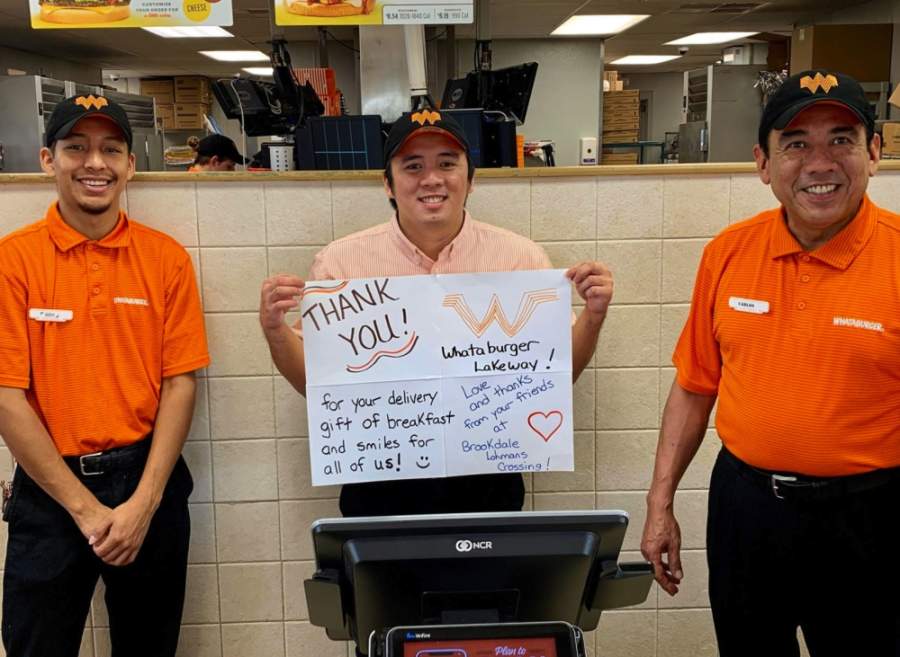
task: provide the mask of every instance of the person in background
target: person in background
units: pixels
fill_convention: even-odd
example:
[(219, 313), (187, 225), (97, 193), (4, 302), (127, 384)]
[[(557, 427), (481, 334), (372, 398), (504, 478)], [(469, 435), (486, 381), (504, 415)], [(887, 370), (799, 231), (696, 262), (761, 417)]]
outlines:
[(683, 580), (680, 531), (674, 510), (676, 487), (704, 438), (711, 409), (718, 398), (716, 427), (723, 444), (711, 477), (706, 541), (710, 600), (720, 656), (799, 656), (798, 626), (812, 656), (900, 655), (900, 606), (892, 597), (900, 581), (894, 561), (900, 538), (897, 506), (900, 489), (900, 217), (874, 205), (865, 192), (879, 165), (880, 139), (874, 130), (874, 113), (860, 84), (844, 74), (819, 70), (794, 74), (772, 95), (763, 112), (754, 154), (760, 179), (770, 187), (782, 206), (726, 228), (706, 246), (699, 266), (689, 316), (674, 353), (677, 375), (665, 407), (642, 542), (642, 553), (652, 563), (659, 586), (674, 596)]
[(3, 584), (2, 640), (8, 657), (70, 657), (77, 655), (98, 576), (104, 579), (112, 655), (171, 657), (176, 653), (184, 598), (190, 528), (188, 501), (194, 482), (180, 453), (191, 424), (196, 388), (194, 372), (210, 363), (198, 290), (190, 256), (174, 239), (133, 221), (120, 207), (120, 198), (135, 170), (131, 128), (125, 111), (113, 101), (92, 95), (65, 99), (57, 104), (47, 124), (46, 146), (39, 151), (42, 170), (55, 178), (58, 197), (41, 220), (0, 239), (0, 433), (17, 463), (11, 489), (4, 489), (3, 519), (9, 524)]
[[(428, 110), (400, 117), (395, 123), (385, 144), (384, 190), (395, 213), (390, 221), (332, 242), (317, 254), (308, 277), (312, 280), (544, 269), (552, 267), (549, 258), (535, 242), (509, 231), (475, 221), (464, 208), (472, 188), (475, 169), (469, 156), (469, 144), (461, 127), (450, 117)], [(339, 506), (345, 516), (521, 510), (524, 499), (523, 477), (517, 473), (484, 475), (343, 485)], [(306, 378), (302, 336), (285, 323), (285, 313), (299, 305), (297, 298), (304, 290), (304, 280), (294, 275), (276, 275), (263, 282), (259, 317), (276, 367), (301, 394), (305, 394)], [(586, 305), (572, 326), (573, 375), (576, 379), (592, 358), (614, 288), (611, 274), (601, 263), (583, 262), (566, 272)]]
[(246, 165), (249, 161), (241, 155), (233, 141), (225, 135), (217, 134), (211, 134), (201, 139), (191, 138), (188, 143), (195, 151), (195, 161), (187, 172), (219, 172), (234, 171), (237, 164)]

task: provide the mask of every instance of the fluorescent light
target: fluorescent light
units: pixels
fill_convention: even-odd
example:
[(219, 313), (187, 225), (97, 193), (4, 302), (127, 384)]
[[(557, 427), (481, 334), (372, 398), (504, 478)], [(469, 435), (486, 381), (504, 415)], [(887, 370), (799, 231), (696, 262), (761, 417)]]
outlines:
[(667, 42), (663, 45), (699, 45), (718, 44), (746, 38), (757, 34), (757, 32), (698, 32), (682, 38)]
[(632, 27), (649, 17), (649, 15), (576, 15), (571, 17), (555, 29), (550, 35), (555, 36), (596, 35), (610, 35), (619, 33)]
[(611, 62), (612, 65), (652, 65), (670, 61), (679, 58), (679, 55), (630, 55)]
[(232, 34), (220, 27), (214, 26), (198, 26), (194, 27), (147, 27), (141, 28), (159, 37), (168, 38), (222, 38), (233, 37)]
[(252, 75), (261, 76), (273, 76), (273, 67), (247, 67), (242, 69), (244, 71)]
[(269, 56), (260, 51), (252, 50), (219, 50), (217, 51), (198, 51), (203, 55), (218, 61), (235, 62), (242, 62), (265, 61), (269, 61)]

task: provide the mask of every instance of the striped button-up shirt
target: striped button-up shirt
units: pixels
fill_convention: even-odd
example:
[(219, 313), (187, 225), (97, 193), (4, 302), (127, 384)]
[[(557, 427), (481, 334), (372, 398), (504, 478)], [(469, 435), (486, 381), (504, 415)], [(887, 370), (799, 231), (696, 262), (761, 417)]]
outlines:
[(400, 228), (396, 215), (390, 221), (333, 241), (317, 254), (308, 276), (308, 280), (328, 280), (391, 276), (486, 272), (543, 269), (551, 268), (550, 260), (542, 248), (529, 239), (504, 229), (476, 221), (466, 211), (462, 230), (442, 251), (434, 261), (409, 241)]

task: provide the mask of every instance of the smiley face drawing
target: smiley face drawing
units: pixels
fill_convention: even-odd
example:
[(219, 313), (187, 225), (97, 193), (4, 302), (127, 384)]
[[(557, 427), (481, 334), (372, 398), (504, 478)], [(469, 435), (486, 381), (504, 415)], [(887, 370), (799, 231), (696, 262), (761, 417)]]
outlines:
[(421, 469), (426, 469), (430, 468), (431, 463), (430, 462), (430, 457), (427, 455), (422, 455), (418, 457), (416, 462), (416, 466)]

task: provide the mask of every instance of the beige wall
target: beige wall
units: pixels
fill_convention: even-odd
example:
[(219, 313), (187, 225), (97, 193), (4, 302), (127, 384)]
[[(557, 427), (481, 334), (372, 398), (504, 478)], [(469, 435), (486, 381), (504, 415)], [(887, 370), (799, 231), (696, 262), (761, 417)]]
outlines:
[[(376, 182), (332, 182), (314, 183), (133, 183), (126, 203), (134, 218), (169, 232), (191, 250), (201, 284), (214, 363), (201, 379), (199, 401), (186, 453), (196, 484), (192, 501), (193, 532), (181, 652), (183, 656), (342, 657), (347, 649), (308, 624), (302, 580), (314, 570), (308, 528), (314, 518), (338, 515), (335, 488), (310, 488), (304, 403), (274, 371), (255, 316), (260, 282), (270, 271), (305, 272), (315, 252), (332, 239), (385, 219), (389, 209)], [(698, 255), (708, 238), (735, 220), (775, 204), (771, 193), (753, 175), (730, 175), (523, 179), (483, 179), (468, 204), (475, 216), (532, 237), (543, 245), (557, 267), (596, 257), (610, 265), (616, 277), (615, 297), (594, 363), (575, 386), (576, 473), (551, 473), (528, 482), (527, 509), (623, 508), (632, 515), (622, 558), (636, 559), (660, 415), (673, 374), (669, 356), (686, 314)], [(604, 614), (599, 630), (588, 637), (592, 656), (702, 657), (716, 654), (707, 596), (704, 533), (708, 473), (719, 443), (712, 430), (677, 494), (676, 508), (683, 530), (686, 583), (675, 599), (653, 588), (647, 602), (638, 608)], [(0, 234), (38, 218), (55, 195), (48, 184), (4, 185), (0, 217)], [(109, 655), (107, 619), (101, 604), (94, 606), (83, 655)], [(871, 189), (875, 201), (900, 212), (900, 171), (876, 177)], [(1, 447), (2, 475), (9, 476), (9, 453)], [(6, 549), (3, 524), (0, 549)]]

